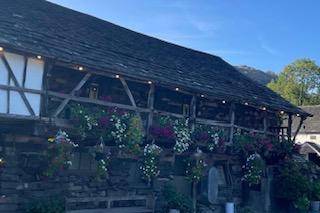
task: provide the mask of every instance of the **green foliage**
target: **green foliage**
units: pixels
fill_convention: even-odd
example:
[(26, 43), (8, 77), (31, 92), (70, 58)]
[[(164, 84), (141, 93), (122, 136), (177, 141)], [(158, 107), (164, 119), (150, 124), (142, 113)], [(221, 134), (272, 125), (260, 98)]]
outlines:
[(261, 181), (262, 176), (264, 167), (264, 163), (261, 158), (260, 155), (256, 154), (253, 154), (248, 157), (244, 166), (243, 167), (244, 173), (242, 179), (242, 181), (248, 182), (249, 186), (259, 184)]
[(140, 152), (140, 145), (142, 142), (144, 135), (141, 129), (142, 129), (142, 125), (141, 121), (139, 117), (135, 115), (136, 116), (132, 116), (129, 121), (129, 126), (127, 132), (127, 150), (134, 154), (139, 154)]
[(103, 138), (104, 141), (109, 141), (114, 140), (118, 146), (120, 148), (133, 154), (140, 154), (140, 146), (143, 140), (144, 134), (143, 129), (143, 125), (140, 118), (136, 114), (129, 112), (117, 108), (87, 107), (79, 104), (75, 104), (71, 106), (71, 113), (72, 117), (75, 121), (75, 125), (78, 132), (82, 139), (90, 138), (95, 139)]
[(181, 213), (191, 213), (193, 208), (192, 207), (192, 202), (190, 198), (176, 191), (174, 187), (171, 185), (166, 185), (163, 190), (162, 192), (167, 203), (167, 208), (170, 209), (176, 209), (180, 210)]
[(250, 207), (246, 206), (241, 206), (239, 207), (238, 207), (236, 212), (239, 213), (254, 213), (253, 209), (252, 211)]
[(296, 105), (314, 105), (320, 103), (320, 67), (313, 61), (309, 59), (299, 59), (285, 67), (276, 80), (268, 84), (268, 87), (279, 94), (283, 97), (291, 102)]
[(275, 187), (275, 196), (289, 201), (298, 202), (298, 199), (302, 197), (310, 195), (310, 188), (311, 184), (307, 176), (308, 172), (308, 166), (302, 163), (293, 161), (286, 161), (281, 167), (278, 175), (276, 176), (274, 185)]
[(153, 178), (159, 175), (160, 171), (158, 167), (159, 161), (159, 157), (162, 150), (160, 147), (154, 144), (147, 144), (144, 149), (143, 154), (143, 161), (141, 167), (140, 165), (140, 169), (142, 172), (142, 178), (148, 182), (150, 183)]
[(320, 199), (320, 180), (317, 180), (312, 183), (311, 194), (311, 200), (315, 201), (319, 201)]
[(202, 160), (197, 161), (195, 160), (191, 160), (187, 162), (187, 167), (186, 171), (187, 179), (192, 182), (199, 182), (203, 176), (203, 173), (206, 166), (206, 163)]
[(298, 210), (299, 213), (307, 213), (310, 207), (310, 201), (306, 195), (302, 195), (304, 196), (298, 198), (294, 203), (294, 207)]
[(50, 177), (56, 174), (57, 172), (68, 169), (72, 164), (71, 160), (74, 149), (74, 148), (78, 147), (78, 144), (76, 144), (70, 140), (68, 135), (65, 131), (59, 130), (55, 137), (49, 138), (48, 140), (49, 146), (48, 144), (47, 159), (47, 167), (43, 175)]
[(53, 198), (49, 198), (36, 200), (31, 201), (26, 207), (26, 213), (64, 213), (65, 211), (65, 204), (63, 200), (55, 197), (51, 197)]

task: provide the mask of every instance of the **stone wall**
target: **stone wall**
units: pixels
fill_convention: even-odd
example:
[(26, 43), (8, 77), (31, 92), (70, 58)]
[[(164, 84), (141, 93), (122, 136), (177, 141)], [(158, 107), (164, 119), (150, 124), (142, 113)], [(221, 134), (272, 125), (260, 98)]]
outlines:
[[(26, 205), (35, 199), (47, 197), (63, 198), (66, 202), (66, 209), (71, 210), (127, 207), (145, 208), (150, 210), (150, 212), (165, 212), (166, 201), (161, 192), (166, 184), (171, 184), (175, 185), (178, 191), (188, 196), (191, 196), (191, 183), (186, 180), (183, 168), (179, 168), (179, 161), (180, 157), (175, 156), (172, 151), (163, 151), (160, 162), (160, 174), (153, 182), (150, 186), (142, 181), (137, 159), (124, 156), (113, 156), (110, 167), (110, 177), (106, 180), (97, 180), (93, 169), (88, 170), (84, 169), (71, 169), (52, 178), (45, 179), (37, 174), (42, 162), (43, 155), (46, 149), (46, 142), (47, 138), (27, 135), (23, 136), (3, 134), (0, 138), (0, 150), (6, 161), (5, 167), (2, 170), (0, 177), (1, 184), (0, 193), (0, 212), (24, 212)], [(225, 155), (206, 155), (206, 161), (208, 164), (203, 181), (197, 184), (197, 199), (206, 212), (216, 212), (222, 210), (226, 201), (233, 200), (238, 203), (241, 202), (241, 166), (236, 158)], [(223, 171), (223, 175), (218, 179), (222, 184), (218, 186), (218, 199), (213, 203), (209, 203), (207, 194), (208, 184), (208, 177), (207, 175), (211, 167), (216, 167)]]

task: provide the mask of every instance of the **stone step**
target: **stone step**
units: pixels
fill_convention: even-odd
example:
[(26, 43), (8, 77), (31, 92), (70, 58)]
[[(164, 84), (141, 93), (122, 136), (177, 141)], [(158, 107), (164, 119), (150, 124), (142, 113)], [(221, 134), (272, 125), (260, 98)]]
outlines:
[(142, 207), (122, 207), (120, 208), (101, 209), (92, 209), (74, 210), (68, 211), (65, 213), (153, 213), (153, 210)]

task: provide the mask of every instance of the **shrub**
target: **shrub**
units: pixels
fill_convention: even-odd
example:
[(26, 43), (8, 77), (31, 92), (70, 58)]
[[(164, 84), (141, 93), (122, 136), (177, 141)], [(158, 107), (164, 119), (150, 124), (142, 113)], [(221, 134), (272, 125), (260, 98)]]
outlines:
[(297, 202), (299, 198), (309, 195), (310, 191), (310, 183), (309, 178), (304, 174), (308, 174), (303, 170), (305, 169), (303, 164), (293, 161), (289, 161), (284, 163), (280, 169), (279, 173), (275, 179), (275, 184), (274, 182), (275, 190), (275, 196), (282, 199), (289, 201)]
[(163, 190), (163, 194), (167, 203), (167, 208), (170, 209), (179, 209), (181, 213), (191, 213), (192, 211), (192, 202), (190, 198), (176, 191), (174, 187), (171, 185), (166, 185)]
[(65, 211), (65, 204), (63, 200), (62, 199), (58, 199), (55, 197), (50, 197), (52, 198), (40, 199), (34, 200), (29, 203), (26, 208), (26, 213), (64, 213)]

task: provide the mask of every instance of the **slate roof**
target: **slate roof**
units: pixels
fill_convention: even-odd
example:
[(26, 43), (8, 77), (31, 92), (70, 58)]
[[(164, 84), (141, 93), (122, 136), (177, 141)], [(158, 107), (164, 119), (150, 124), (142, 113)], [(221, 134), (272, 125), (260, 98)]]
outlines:
[[(320, 134), (320, 105), (316, 105), (314, 106), (302, 106), (301, 108), (308, 113), (313, 115), (313, 117), (308, 117), (304, 122), (299, 133), (301, 134), (316, 133)], [(299, 123), (299, 119), (294, 119), (293, 121), (293, 125), (292, 129), (294, 130), (297, 129)]]
[(267, 88), (254, 82), (240, 73), (232, 66), (219, 57), (166, 42), (132, 31), (97, 18), (42, 0), (0, 0), (0, 45), (57, 59), (63, 62), (69, 62), (100, 70), (111, 70), (123, 75), (161, 82), (190, 89), (197, 92), (210, 95), (219, 99), (230, 100), (237, 102), (246, 102), (278, 110), (284, 110), (294, 113), (305, 114), (300, 109), (294, 106)]

